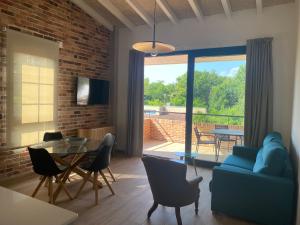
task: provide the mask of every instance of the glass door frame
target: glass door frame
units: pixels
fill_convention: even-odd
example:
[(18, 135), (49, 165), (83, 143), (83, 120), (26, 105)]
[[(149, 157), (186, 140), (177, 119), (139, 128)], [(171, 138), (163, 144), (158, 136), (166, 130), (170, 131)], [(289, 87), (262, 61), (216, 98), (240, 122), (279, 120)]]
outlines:
[[(194, 83), (194, 79), (195, 59), (201, 57), (212, 57), (223, 56), (242, 55), (246, 55), (246, 45), (240, 46), (227, 47), (213, 48), (200, 49), (190, 50), (183, 50), (167, 53), (159, 54), (159, 56), (165, 56), (184, 55), (188, 55), (187, 81), (186, 92), (186, 114), (185, 145), (185, 153), (191, 153), (192, 149), (192, 129), (193, 121), (192, 123), (193, 115), (193, 101)], [(197, 159), (196, 162), (198, 165), (211, 167), (221, 163), (211, 161), (207, 161), (199, 159)], [(150, 57), (150, 54), (146, 54), (145, 57)]]

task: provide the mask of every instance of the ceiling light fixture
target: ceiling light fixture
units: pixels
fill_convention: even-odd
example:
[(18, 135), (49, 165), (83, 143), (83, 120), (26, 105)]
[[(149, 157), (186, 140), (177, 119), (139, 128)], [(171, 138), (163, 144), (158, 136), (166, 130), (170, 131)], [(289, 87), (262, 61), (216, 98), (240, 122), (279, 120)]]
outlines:
[(155, 0), (154, 11), (154, 15), (153, 34), (153, 40), (151, 41), (138, 42), (133, 44), (132, 48), (138, 51), (144, 52), (146, 53), (150, 53), (153, 57), (158, 55), (160, 53), (166, 53), (170, 52), (175, 51), (175, 47), (169, 44), (164, 43), (162, 42), (156, 41), (156, 0)]

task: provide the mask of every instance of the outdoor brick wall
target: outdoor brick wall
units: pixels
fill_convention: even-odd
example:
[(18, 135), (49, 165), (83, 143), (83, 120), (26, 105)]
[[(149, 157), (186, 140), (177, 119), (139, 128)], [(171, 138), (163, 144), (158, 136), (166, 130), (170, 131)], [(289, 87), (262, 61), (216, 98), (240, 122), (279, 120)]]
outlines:
[(151, 139), (151, 119), (144, 119), (144, 127), (143, 140), (145, 141)]
[[(151, 139), (155, 140), (166, 141), (177, 143), (185, 143), (185, 120), (163, 119), (159, 118), (155, 117), (157, 118), (149, 118), (145, 119), (144, 124), (144, 141), (146, 135), (147, 139), (147, 140)], [(214, 124), (204, 123), (199, 123), (201, 124), (196, 124), (192, 127), (197, 126), (198, 130), (202, 132), (207, 132), (207, 133), (211, 130), (215, 129), (215, 125)], [(233, 125), (229, 125), (229, 129), (243, 130), (243, 126)], [(194, 130), (193, 129), (192, 136), (192, 143), (195, 144), (197, 139), (196, 138)], [(224, 147), (227, 147), (227, 143), (225, 143)], [(149, 134), (149, 129), (150, 131), (150, 137)]]
[(37, 36), (51, 40), (63, 42), (63, 48), (60, 49), (59, 56), (58, 93), (58, 129), (67, 135), (75, 135), (78, 128), (104, 126), (109, 125), (108, 116), (111, 106), (76, 106), (76, 76), (82, 76), (112, 80), (112, 76), (110, 72), (110, 44), (111, 32), (97, 23), (74, 4), (67, 0), (0, 0), (0, 7), (0, 92), (1, 96), (0, 101), (0, 147), (0, 180), (21, 173), (31, 171), (31, 164), (27, 153), (24, 149), (14, 150), (5, 150), (6, 142), (6, 61), (5, 53), (6, 43), (6, 32), (1, 28), (8, 27)]

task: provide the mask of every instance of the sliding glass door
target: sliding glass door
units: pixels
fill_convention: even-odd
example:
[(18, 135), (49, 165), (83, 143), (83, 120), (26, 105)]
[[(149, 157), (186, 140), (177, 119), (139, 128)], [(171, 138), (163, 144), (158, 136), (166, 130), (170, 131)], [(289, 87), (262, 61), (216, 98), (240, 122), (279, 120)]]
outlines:
[(144, 132), (143, 150), (144, 154), (148, 154), (171, 158), (178, 157), (178, 155), (185, 152), (185, 138), (186, 116), (187, 68), (187, 64), (188, 54), (181, 54), (179, 55), (148, 57), (145, 58), (144, 76)]
[(195, 153), (197, 160), (204, 162), (215, 163), (222, 162), (226, 156), (230, 153), (234, 144), (243, 142), (244, 107), (245, 93), (245, 71), (246, 59), (245, 55), (246, 47), (244, 46), (226, 48), (193, 50), (161, 55), (157, 57), (145, 57), (144, 87), (144, 153), (149, 154), (163, 156), (170, 158), (178, 158), (178, 152), (183, 153)]
[(218, 162), (222, 162), (231, 151), (233, 145), (241, 142), (244, 128), (245, 80), (245, 66), (246, 62), (245, 55), (226, 55), (222, 56), (202, 57), (195, 57), (194, 60), (193, 87), (192, 118), (191, 151), (199, 154), (198, 158), (203, 161)]

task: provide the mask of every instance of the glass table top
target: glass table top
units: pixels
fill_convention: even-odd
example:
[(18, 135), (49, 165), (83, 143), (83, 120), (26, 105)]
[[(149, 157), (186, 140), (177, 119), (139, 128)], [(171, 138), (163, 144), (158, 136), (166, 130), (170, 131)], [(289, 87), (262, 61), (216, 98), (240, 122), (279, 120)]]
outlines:
[(30, 146), (32, 148), (43, 148), (47, 150), (50, 154), (76, 154), (85, 153), (93, 151), (95, 151), (98, 149), (102, 142), (102, 140), (94, 140), (83, 138), (68, 137), (61, 140), (50, 141), (48, 142), (44, 142)]

